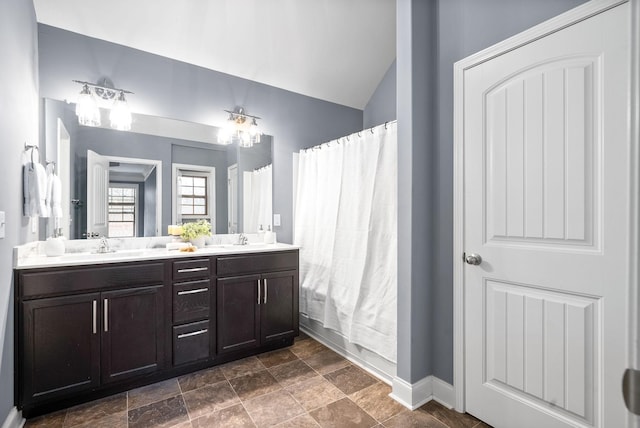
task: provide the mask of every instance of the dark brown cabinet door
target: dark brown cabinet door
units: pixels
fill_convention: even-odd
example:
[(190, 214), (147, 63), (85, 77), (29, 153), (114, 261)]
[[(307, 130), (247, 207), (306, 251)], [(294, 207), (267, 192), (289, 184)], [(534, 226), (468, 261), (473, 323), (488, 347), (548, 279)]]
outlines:
[(293, 337), (298, 335), (298, 278), (297, 271), (287, 271), (278, 273), (262, 274), (263, 289), (263, 298), (260, 305), (261, 325), (261, 343), (265, 344), (269, 342)]
[(24, 365), (23, 399), (33, 401), (67, 395), (96, 387), (100, 382), (100, 347), (99, 292), (66, 297), (48, 298), (22, 302), (23, 320), (22, 333), (24, 353), (21, 357)]
[(102, 381), (106, 383), (156, 371), (164, 366), (164, 319), (162, 286), (152, 286), (105, 292), (101, 293), (101, 302), (103, 318), (102, 345)]
[(258, 295), (261, 285), (260, 274), (226, 278), (217, 280), (217, 353), (225, 353), (245, 349), (257, 347), (259, 343), (260, 320), (258, 308)]

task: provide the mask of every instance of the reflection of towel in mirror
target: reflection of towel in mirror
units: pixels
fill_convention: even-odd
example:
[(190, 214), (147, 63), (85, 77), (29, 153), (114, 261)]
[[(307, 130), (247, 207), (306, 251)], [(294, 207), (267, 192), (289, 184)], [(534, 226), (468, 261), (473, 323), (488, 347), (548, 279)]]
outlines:
[(62, 218), (61, 193), (61, 181), (59, 177), (54, 173), (50, 172), (47, 177), (47, 187), (46, 200), (50, 215), (53, 218)]
[(23, 165), (23, 195), (24, 199), (23, 214), (30, 217), (37, 216), (48, 217), (48, 208), (46, 204), (46, 199), (47, 179), (46, 172), (43, 166), (38, 163), (29, 162)]

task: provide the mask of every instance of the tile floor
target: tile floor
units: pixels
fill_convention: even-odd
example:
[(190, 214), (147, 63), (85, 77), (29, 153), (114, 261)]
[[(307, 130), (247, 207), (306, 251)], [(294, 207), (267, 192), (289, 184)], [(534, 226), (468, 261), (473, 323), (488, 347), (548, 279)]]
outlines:
[(283, 428), (330, 427), (340, 428), (373, 427), (399, 428), (416, 427), (439, 428), (488, 428), (485, 424), (471, 416), (450, 410), (433, 401), (412, 412), (406, 409), (388, 397), (391, 388), (378, 380), (313, 339), (303, 334), (291, 347), (263, 354), (154, 384), (26, 421), (26, 427), (73, 427), (110, 428), (165, 427), (188, 428), (211, 427), (264, 427), (275, 426)]

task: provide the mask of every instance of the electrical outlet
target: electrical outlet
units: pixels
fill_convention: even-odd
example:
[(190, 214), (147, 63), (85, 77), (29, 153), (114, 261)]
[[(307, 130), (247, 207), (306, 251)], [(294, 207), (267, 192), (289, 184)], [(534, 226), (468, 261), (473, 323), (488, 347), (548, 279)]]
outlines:
[(0, 211), (0, 239), (1, 239), (5, 238), (5, 227), (6, 229), (5, 220), (5, 213), (4, 211)]
[(281, 226), (281, 215), (279, 214), (274, 214), (273, 217), (273, 221), (274, 227), (278, 227)]

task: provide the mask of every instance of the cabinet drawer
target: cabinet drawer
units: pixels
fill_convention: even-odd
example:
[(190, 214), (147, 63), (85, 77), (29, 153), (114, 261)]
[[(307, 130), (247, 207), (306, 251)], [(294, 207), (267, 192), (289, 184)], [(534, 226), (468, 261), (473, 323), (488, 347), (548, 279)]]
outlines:
[(210, 262), (209, 258), (197, 259), (181, 261), (175, 261), (173, 264), (173, 280), (185, 280), (192, 279), (207, 278), (211, 275)]
[(173, 319), (174, 323), (181, 323), (210, 317), (209, 316), (210, 310), (210, 280), (201, 280), (173, 284)]
[(239, 275), (275, 271), (294, 270), (298, 269), (298, 251), (289, 251), (285, 252), (264, 253), (249, 255), (227, 256), (217, 258), (217, 273), (219, 277)]
[(121, 265), (98, 267), (86, 267), (55, 269), (41, 271), (20, 273), (21, 290), (21, 297), (28, 298), (39, 296), (56, 295), (88, 290), (117, 288), (134, 286), (157, 285), (164, 283), (164, 263), (128, 263)]
[(180, 365), (209, 358), (209, 342), (210, 338), (209, 325), (209, 320), (173, 327), (173, 355), (174, 365)]

